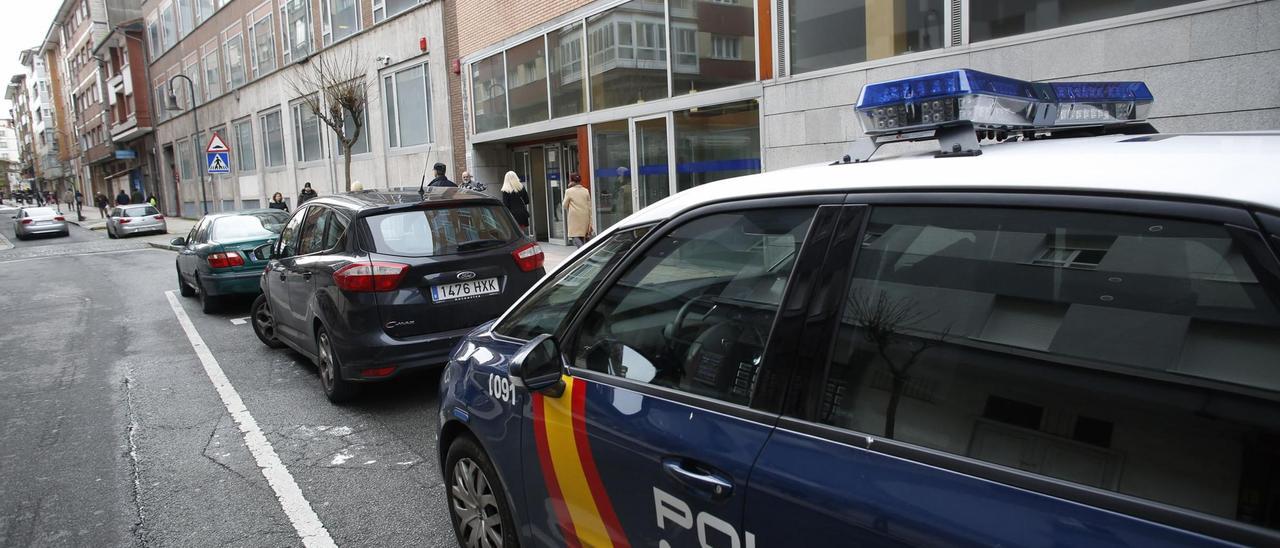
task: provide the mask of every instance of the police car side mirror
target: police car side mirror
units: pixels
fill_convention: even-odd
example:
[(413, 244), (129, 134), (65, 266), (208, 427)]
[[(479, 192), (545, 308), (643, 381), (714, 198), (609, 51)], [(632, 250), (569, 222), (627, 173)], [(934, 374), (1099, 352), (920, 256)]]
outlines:
[(562, 377), (564, 370), (563, 358), (556, 340), (552, 335), (544, 334), (534, 338), (527, 343), (513, 356), (509, 371), (510, 376), (516, 384), (532, 392), (541, 392), (552, 397), (558, 397), (563, 394), (564, 384)]

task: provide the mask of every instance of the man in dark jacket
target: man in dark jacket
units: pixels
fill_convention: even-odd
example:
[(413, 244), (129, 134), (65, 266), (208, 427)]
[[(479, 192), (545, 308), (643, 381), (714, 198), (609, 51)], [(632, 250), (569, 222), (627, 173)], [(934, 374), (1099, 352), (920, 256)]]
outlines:
[(446, 166), (442, 163), (436, 163), (434, 167), (435, 176), (428, 184), (429, 187), (457, 187), (457, 185), (446, 177)]
[(128, 193), (127, 195), (123, 189), (120, 190), (115, 199), (116, 201), (116, 205), (126, 205), (130, 203), (130, 199)]
[(302, 190), (299, 195), (298, 204), (300, 205), (311, 199), (316, 198), (318, 195), (316, 191), (312, 189), (311, 182), (306, 182)]

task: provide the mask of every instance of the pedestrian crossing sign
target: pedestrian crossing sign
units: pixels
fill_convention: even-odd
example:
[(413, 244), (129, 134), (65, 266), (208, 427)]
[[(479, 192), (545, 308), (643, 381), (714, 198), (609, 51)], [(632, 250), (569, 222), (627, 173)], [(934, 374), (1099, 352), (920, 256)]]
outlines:
[(207, 155), (207, 172), (210, 174), (230, 174), (229, 159), (229, 152), (209, 152)]

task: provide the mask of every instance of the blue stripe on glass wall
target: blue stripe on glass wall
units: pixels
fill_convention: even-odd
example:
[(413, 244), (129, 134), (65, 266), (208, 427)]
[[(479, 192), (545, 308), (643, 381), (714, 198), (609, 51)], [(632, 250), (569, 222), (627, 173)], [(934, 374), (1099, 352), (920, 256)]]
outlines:
[[(681, 163), (676, 166), (677, 173), (704, 173), (728, 171), (759, 171), (761, 167), (761, 162), (759, 158), (744, 158), (742, 159), (714, 160)], [(667, 166), (664, 164), (643, 165), (638, 172), (642, 175), (662, 175), (667, 173)], [(597, 178), (617, 177), (620, 166), (597, 168), (593, 174)]]

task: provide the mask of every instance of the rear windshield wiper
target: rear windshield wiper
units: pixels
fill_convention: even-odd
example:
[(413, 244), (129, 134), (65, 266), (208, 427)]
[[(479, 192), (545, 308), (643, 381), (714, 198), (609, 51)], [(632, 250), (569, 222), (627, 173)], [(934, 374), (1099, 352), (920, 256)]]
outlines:
[(475, 240), (471, 240), (459, 243), (456, 247), (458, 251), (469, 251), (500, 246), (508, 243), (504, 240), (492, 239), (479, 239)]

